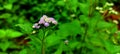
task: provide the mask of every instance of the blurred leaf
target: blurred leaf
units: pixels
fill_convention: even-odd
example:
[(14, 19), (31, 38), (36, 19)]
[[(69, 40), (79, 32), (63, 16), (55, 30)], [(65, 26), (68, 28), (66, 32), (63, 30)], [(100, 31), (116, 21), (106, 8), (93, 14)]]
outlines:
[(89, 13), (89, 5), (86, 3), (79, 3), (80, 7), (79, 5), (80, 10), (84, 15), (88, 15)]
[(12, 4), (5, 4), (4, 7), (6, 9), (11, 10), (12, 8)]
[(3, 10), (5, 8), (1, 7), (0, 6), (0, 10)]
[(0, 48), (3, 50), (1, 51), (6, 51), (10, 45), (11, 44), (7, 41), (3, 43), (0, 43)]
[(24, 24), (17, 24), (16, 26), (20, 28), (21, 32), (29, 34), (32, 32), (32, 24), (30, 23), (26, 23)]
[(59, 1), (57, 3), (58, 6), (64, 6), (65, 4), (63, 0)]
[(117, 25), (113, 25), (111, 29), (110, 28), (110, 32), (114, 34), (114, 33), (118, 31)]
[(87, 23), (88, 24), (90, 19), (86, 16), (85, 15), (81, 15), (79, 16), (80, 22), (81, 23)]
[(97, 27), (103, 29), (104, 27), (104, 29), (106, 28), (110, 28), (114, 25), (111, 23), (103, 21), (99, 21), (97, 24)]
[(98, 36), (94, 36), (96, 37), (93, 37), (89, 39), (91, 43), (95, 46), (98, 46), (103, 47), (104, 46), (103, 43), (100, 38), (98, 40)]
[(116, 48), (115, 47), (112, 43), (108, 41), (104, 41), (105, 47), (107, 51), (111, 54), (113, 54)]
[(5, 52), (0, 52), (0, 54), (8, 54)]
[(47, 43), (48, 45), (47, 46), (49, 47), (60, 43), (61, 38), (53, 33), (54, 34), (52, 34), (46, 38)]
[(5, 14), (1, 14), (0, 17), (1, 18), (10, 18), (11, 14), (9, 13), (3, 13)]
[(9, 0), (7, 1), (10, 3), (14, 3), (18, 0), (11, 0), (13, 1)]
[(0, 30), (0, 39), (5, 37), (6, 36), (6, 32), (4, 30)]
[(77, 0), (73, 0), (75, 1), (71, 0), (69, 6), (70, 4), (70, 9), (72, 9), (75, 13), (77, 10), (77, 8), (79, 4), (79, 1)]
[(22, 49), (24, 50), (21, 50), (19, 54), (27, 54), (27, 50), (26, 49)]
[(67, 13), (68, 12), (64, 11), (62, 12), (62, 16), (67, 17), (68, 17)]
[[(7, 29), (6, 32), (7, 37), (9, 38), (13, 38), (21, 36), (22, 34), (23, 33), (19, 32), (9, 29)], [(7, 35), (8, 34), (10, 35)]]
[(93, 49), (92, 54), (108, 54), (108, 52), (102, 48), (97, 48), (97, 47)]
[(57, 50), (54, 54), (62, 54), (63, 48), (64, 45), (61, 43)]
[[(77, 46), (78, 48), (78, 46), (80, 42), (74, 41), (76, 42), (73, 42), (69, 43), (70, 47), (70, 48), (75, 49)], [(80, 46), (79, 45), (79, 47), (80, 47)]]
[(1, 28), (0, 33), (1, 34), (0, 38), (13, 38), (21, 36), (23, 34), (21, 32), (15, 31), (11, 29), (3, 30)]
[[(60, 26), (59, 27), (60, 29), (58, 31), (58, 35), (64, 37), (68, 36), (69, 35), (75, 35), (81, 33), (79, 32), (84, 32), (80, 30), (83, 30), (81, 28), (78, 20), (74, 20), (73, 22), (69, 23), (63, 24)], [(73, 33), (73, 31), (74, 31), (74, 32)]]

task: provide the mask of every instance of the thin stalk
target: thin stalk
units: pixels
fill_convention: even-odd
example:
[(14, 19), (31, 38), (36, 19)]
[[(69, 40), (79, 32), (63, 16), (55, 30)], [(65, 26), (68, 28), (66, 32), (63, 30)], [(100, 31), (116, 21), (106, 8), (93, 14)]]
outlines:
[(45, 47), (44, 38), (42, 41), (42, 53), (40, 54), (45, 54)]
[[(85, 29), (85, 33), (84, 33), (82, 38), (82, 42), (85, 43), (87, 36), (88, 29), (88, 25), (86, 23)], [(84, 53), (86, 49), (85, 47), (82, 47), (82, 51), (80, 52)], [(83, 43), (83, 45), (84, 45), (84, 44)]]
[(42, 42), (41, 46), (42, 44), (41, 51), (42, 49), (41, 54), (45, 54), (45, 36), (46, 32), (47, 31), (43, 30), (44, 36), (43, 34)]

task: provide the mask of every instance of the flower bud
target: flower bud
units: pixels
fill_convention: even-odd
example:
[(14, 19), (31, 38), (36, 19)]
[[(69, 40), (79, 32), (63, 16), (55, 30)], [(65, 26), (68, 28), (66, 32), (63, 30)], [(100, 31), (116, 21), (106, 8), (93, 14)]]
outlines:
[(114, 4), (113, 3), (109, 3), (109, 6), (113, 6)]
[(113, 20), (113, 23), (118, 24), (120, 23), (116, 20)]
[(99, 10), (99, 7), (96, 7), (96, 10)]
[(102, 10), (98, 11), (101, 13), (104, 13), (104, 11)]
[(117, 15), (119, 13), (117, 11), (113, 13)]
[(51, 20), (50, 22), (49, 18), (45, 18), (45, 22), (49, 22), (50, 24)]
[(33, 26), (33, 28), (39, 29), (41, 27), (37, 24), (39, 23), (35, 23)]
[(113, 10), (113, 8), (109, 8), (109, 10)]
[(49, 26), (49, 23), (44, 23), (44, 26), (47, 27)]
[(69, 42), (69, 40), (66, 40), (64, 42), (67, 46)]
[(52, 21), (53, 24), (57, 25), (58, 24), (57, 21)]
[(32, 34), (35, 34), (36, 32), (37, 31), (33, 31)]

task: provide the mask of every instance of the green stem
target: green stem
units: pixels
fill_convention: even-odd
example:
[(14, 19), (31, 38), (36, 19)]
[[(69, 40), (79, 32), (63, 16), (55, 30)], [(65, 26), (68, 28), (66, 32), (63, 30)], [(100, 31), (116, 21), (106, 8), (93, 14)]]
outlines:
[[(82, 38), (82, 42), (85, 43), (86, 41), (88, 29), (88, 25), (86, 23), (85, 29), (85, 33), (84, 33)], [(84, 48), (86, 47), (82, 47), (82, 49), (81, 53), (85, 53), (86, 48)], [(85, 45), (83, 43), (83, 46)]]
[(42, 50), (41, 48), (42, 52), (41, 54), (45, 54), (45, 43), (43, 38), (42, 43)]
[(43, 32), (44, 34), (42, 40), (42, 44), (41, 51), (42, 49), (41, 54), (45, 54), (45, 37), (46, 31), (44, 29)]

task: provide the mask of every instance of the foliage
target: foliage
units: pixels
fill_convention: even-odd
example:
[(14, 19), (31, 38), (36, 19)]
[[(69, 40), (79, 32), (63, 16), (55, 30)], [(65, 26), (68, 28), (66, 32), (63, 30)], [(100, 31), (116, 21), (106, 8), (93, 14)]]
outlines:
[[(26, 0), (0, 0), (1, 5), (0, 6), (0, 54), (43, 54), (115, 54), (120, 53), (120, 45), (119, 41), (120, 37), (120, 33), (115, 23), (105, 21), (103, 16), (96, 10), (95, 9), (96, 6), (103, 6), (107, 1), (117, 3), (115, 2), (120, 0), (109, 1), (111, 0), (28, 0), (30, 1)], [(52, 27), (46, 28), (47, 27), (37, 30), (39, 29), (33, 29), (32, 26), (33, 24), (38, 22), (39, 20), (43, 15), (47, 15), (48, 16), (53, 17), (58, 21), (58, 25)], [(43, 50), (46, 53), (42, 53)], [(44, 38), (44, 42), (42, 42), (43, 40)], [(44, 49), (42, 48), (44, 45)]]

